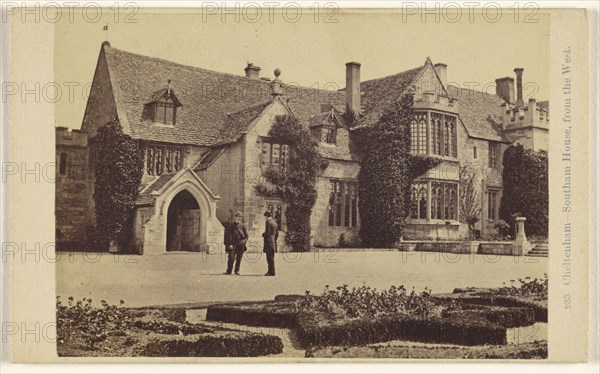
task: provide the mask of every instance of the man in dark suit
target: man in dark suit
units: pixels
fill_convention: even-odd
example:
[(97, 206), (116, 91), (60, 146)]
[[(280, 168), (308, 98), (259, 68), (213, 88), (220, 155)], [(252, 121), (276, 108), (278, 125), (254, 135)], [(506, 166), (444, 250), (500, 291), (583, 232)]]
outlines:
[(239, 275), (240, 266), (244, 252), (247, 250), (246, 243), (249, 237), (245, 225), (241, 222), (243, 215), (241, 212), (235, 212), (235, 221), (229, 225), (225, 231), (225, 236), (224, 241), (228, 255), (228, 264), (226, 272), (224, 274), (230, 275), (232, 272), (234, 263), (235, 261), (235, 274)]
[(263, 214), (266, 217), (265, 232), (263, 233), (264, 243), (263, 251), (266, 255), (268, 267), (268, 271), (264, 276), (275, 276), (275, 266), (274, 262), (275, 252), (277, 252), (278, 226), (276, 222), (272, 217), (272, 212), (267, 211)]

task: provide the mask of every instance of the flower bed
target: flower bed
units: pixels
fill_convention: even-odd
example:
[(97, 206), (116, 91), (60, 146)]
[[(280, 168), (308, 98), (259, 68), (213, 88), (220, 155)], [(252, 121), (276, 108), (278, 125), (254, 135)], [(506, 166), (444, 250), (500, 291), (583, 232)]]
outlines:
[(281, 353), (284, 348), (280, 337), (201, 324), (186, 323), (186, 310), (179, 308), (162, 308), (130, 309), (109, 305), (103, 301), (100, 308), (94, 307), (90, 298), (75, 302), (71, 297), (65, 306), (57, 299), (57, 352), (60, 357), (88, 356), (109, 357), (159, 356), (186, 357), (196, 356), (201, 357), (251, 357)]

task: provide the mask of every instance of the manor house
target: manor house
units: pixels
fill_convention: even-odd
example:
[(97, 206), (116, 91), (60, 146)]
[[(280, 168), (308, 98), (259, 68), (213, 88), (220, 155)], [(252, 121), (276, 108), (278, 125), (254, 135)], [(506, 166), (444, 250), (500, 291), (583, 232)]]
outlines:
[(523, 69), (513, 69), (517, 76), (496, 79), (495, 95), (446, 84), (448, 67), (427, 58), (422, 66), (382, 78), (361, 82), (359, 62), (345, 64), (346, 88), (337, 92), (286, 85), (277, 70), (274, 78), (262, 77), (260, 67), (247, 63), (240, 75), (222, 73), (119, 50), (104, 41), (100, 50), (87, 107), (80, 130), (56, 129), (57, 182), (56, 187), (56, 232), (58, 245), (84, 245), (87, 231), (94, 223), (94, 191), (96, 159), (96, 135), (99, 127), (117, 119), (126, 133), (146, 147), (142, 184), (135, 207), (134, 244), (141, 254), (158, 254), (174, 251), (218, 251), (222, 249), (223, 223), (230, 221), (234, 212), (242, 210), (250, 236), (250, 250), (260, 251), (264, 226), (263, 211), (272, 211), (284, 239), (286, 230), (286, 202), (259, 195), (255, 188), (266, 168), (288, 168), (294, 157), (294, 148), (284, 142), (273, 141), (268, 135), (277, 115), (292, 115), (310, 129), (324, 161), (317, 186), (318, 196), (311, 217), (312, 245), (320, 246), (352, 245), (357, 242), (360, 219), (357, 182), (360, 158), (350, 137), (355, 124), (347, 123), (346, 112), (358, 113), (361, 127), (375, 123), (390, 104), (406, 92), (414, 92), (414, 118), (411, 124), (411, 152), (416, 155), (427, 155), (439, 158), (442, 162), (415, 181), (411, 189), (412, 203), (406, 235), (417, 239), (460, 238), (466, 235), (467, 225), (459, 219), (459, 165), (468, 164), (478, 171), (478, 186), (482, 209), (477, 228), (485, 235), (490, 229), (489, 222), (497, 220), (502, 188), (502, 156), (505, 148), (516, 141), (531, 149), (548, 149), (548, 103), (523, 98)]

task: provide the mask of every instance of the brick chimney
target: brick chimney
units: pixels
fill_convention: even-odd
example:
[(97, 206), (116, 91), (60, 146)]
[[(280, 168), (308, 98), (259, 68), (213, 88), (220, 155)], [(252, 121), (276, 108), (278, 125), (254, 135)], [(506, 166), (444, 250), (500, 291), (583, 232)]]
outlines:
[(438, 63), (434, 65), (435, 70), (442, 83), (445, 87), (447, 83), (447, 65), (444, 63)]
[(517, 107), (523, 107), (524, 105), (523, 96), (523, 92), (522, 77), (524, 69), (522, 68), (515, 68), (514, 71), (516, 75), (517, 94), (517, 98), (516, 103)]
[(246, 78), (255, 79), (259, 79), (259, 76), (261, 68), (257, 66), (254, 66), (252, 62), (251, 64), (250, 61), (245, 68), (244, 70), (246, 74)]
[(345, 90), (346, 98), (346, 107), (348, 111), (351, 111), (357, 114), (361, 112), (361, 106), (360, 73), (360, 68), (361, 64), (357, 62), (347, 62), (346, 65), (346, 86)]
[(502, 78), (496, 79), (496, 95), (502, 98), (506, 102), (510, 104), (515, 104), (514, 83), (514, 78), (508, 77)]

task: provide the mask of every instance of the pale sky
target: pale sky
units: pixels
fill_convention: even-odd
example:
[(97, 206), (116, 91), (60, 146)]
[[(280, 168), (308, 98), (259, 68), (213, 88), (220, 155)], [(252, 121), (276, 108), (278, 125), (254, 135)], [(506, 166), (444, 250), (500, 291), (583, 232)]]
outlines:
[[(500, 77), (513, 76), (514, 67), (524, 67), (524, 84), (535, 83), (538, 92), (533, 93), (533, 85), (523, 95), (546, 101), (548, 97), (549, 15), (537, 13), (537, 23), (515, 22), (513, 13), (505, 9), (497, 23), (488, 22), (478, 13), (470, 23), (466, 12), (456, 24), (441, 16), (438, 23), (430, 14), (423, 23), (420, 14), (404, 16), (398, 13), (366, 12), (334, 15), (338, 23), (324, 23), (327, 12), (322, 10), (316, 23), (314, 12), (305, 9), (296, 23), (287, 22), (281, 14), (274, 14), (272, 23), (265, 9), (259, 22), (247, 22), (257, 14), (250, 12), (236, 20), (234, 15), (227, 15), (224, 23), (220, 14), (204, 16), (198, 12), (161, 13), (142, 11), (133, 16), (137, 23), (125, 22), (126, 11), (122, 9), (115, 20), (115, 12), (107, 10), (97, 22), (87, 22), (82, 16), (62, 17), (55, 27), (55, 82), (64, 87), (63, 98), (56, 103), (56, 125), (80, 129), (85, 107), (83, 88), (92, 81), (100, 47), (106, 36), (103, 26), (109, 24), (108, 40), (114, 48), (216, 71), (242, 75), (247, 61), (262, 67), (261, 76), (273, 77), (273, 69), (281, 68), (281, 80), (320, 89), (331, 83), (342, 89), (345, 85), (345, 62), (356, 61), (361, 63), (361, 81), (378, 78), (421, 66), (429, 55), (434, 63), (441, 62), (448, 64), (447, 81), (465, 87), (475, 81), (482, 86)], [(77, 82), (72, 100), (68, 100), (68, 90), (66, 82)]]

